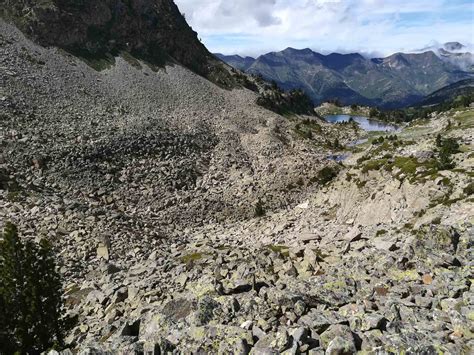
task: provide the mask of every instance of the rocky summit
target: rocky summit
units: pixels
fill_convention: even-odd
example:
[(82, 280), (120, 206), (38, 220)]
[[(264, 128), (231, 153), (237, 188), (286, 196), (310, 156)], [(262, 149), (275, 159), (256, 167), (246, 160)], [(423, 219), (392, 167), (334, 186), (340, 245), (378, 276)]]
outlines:
[[(1, 92), (0, 97), (0, 228), (12, 221), (25, 241), (45, 238), (53, 245), (63, 283), (64, 313), (72, 322), (64, 348), (48, 351), (55, 354), (471, 354), (474, 343), (474, 287), (473, 283), (474, 213), (474, 107), (466, 107), (440, 111), (398, 126), (394, 132), (365, 132), (354, 122), (330, 124), (317, 115), (279, 114), (257, 105), (263, 85), (215, 59), (201, 45), (172, 0), (51, 1), (6, 1), (0, 25)], [(161, 63), (151, 49), (159, 49)]]

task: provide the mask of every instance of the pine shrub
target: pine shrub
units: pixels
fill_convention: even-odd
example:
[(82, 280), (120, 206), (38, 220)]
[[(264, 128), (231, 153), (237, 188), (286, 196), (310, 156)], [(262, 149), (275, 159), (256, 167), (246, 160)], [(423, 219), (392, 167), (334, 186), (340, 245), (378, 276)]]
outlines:
[(56, 346), (61, 345), (66, 329), (65, 323), (61, 318), (62, 294), (61, 279), (57, 272), (53, 254), (47, 241), (43, 240), (38, 244), (28, 241), (22, 241), (18, 236), (17, 228), (12, 223), (7, 223), (5, 230), (0, 241), (0, 315), (0, 354), (23, 353), (38, 353)]
[(262, 201), (259, 199), (256, 204), (255, 207), (254, 213), (255, 217), (262, 217), (266, 214), (264, 206)]

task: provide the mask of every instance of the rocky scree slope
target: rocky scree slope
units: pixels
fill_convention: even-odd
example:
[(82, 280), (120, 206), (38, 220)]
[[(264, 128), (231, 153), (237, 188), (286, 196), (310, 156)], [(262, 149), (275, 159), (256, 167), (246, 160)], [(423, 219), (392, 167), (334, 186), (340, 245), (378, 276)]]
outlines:
[[(158, 242), (155, 249), (129, 251), (135, 262), (116, 259), (90, 272), (82, 284), (72, 283), (67, 292), (68, 306), (73, 314), (79, 314), (80, 323), (70, 336), (81, 348), (97, 352), (113, 351), (164, 353), (168, 352), (195, 353), (278, 354), (427, 353), (470, 354), (473, 343), (473, 319), (472, 250), (474, 241), (472, 184), (474, 111), (468, 110), (417, 122), (401, 133), (397, 144), (367, 146), (352, 156), (339, 176), (294, 208), (270, 213), (266, 217), (224, 225), (210, 223), (194, 233), (185, 232), (170, 244), (164, 240)], [(436, 155), (434, 133), (460, 140), (463, 148), (454, 158), (457, 167), (452, 170), (435, 170), (430, 162)]]
[[(94, 213), (98, 216), (115, 208), (122, 218), (139, 217), (141, 208), (160, 222), (162, 232), (179, 230), (176, 224), (180, 219), (181, 226), (201, 225), (204, 221), (248, 218), (253, 216), (256, 199), (262, 198), (269, 210), (287, 205), (301, 192), (295, 190), (283, 195), (279, 192), (299, 179), (302, 174), (316, 175), (324, 153), (311, 154), (301, 142), (293, 140), (288, 133), (289, 123), (281, 117), (255, 105), (256, 94), (244, 89), (225, 91), (179, 66), (167, 67), (165, 71), (155, 72), (143, 64), (139, 70), (121, 58), (108, 70), (97, 72), (72, 56), (65, 55), (56, 49), (46, 49), (31, 43), (11, 26), (3, 24), (2, 54), (5, 88), (3, 99), (3, 156), (9, 166), (8, 171), (34, 190), (56, 192), (63, 198), (67, 195), (98, 205)], [(277, 175), (279, 184), (270, 184)]]
[[(77, 58), (56, 48), (45, 48), (33, 43), (14, 27), (1, 21), (1, 39), (2, 93), (0, 214), (2, 224), (8, 220), (17, 224), (26, 239), (36, 236), (47, 237), (57, 248), (62, 275), (68, 283), (67, 292), (75, 293), (86, 280), (99, 280), (106, 274), (94, 274), (101, 264), (107, 267), (117, 265), (125, 270), (146, 258), (156, 249), (168, 253), (166, 245), (171, 246), (200, 231), (204, 225), (244, 220), (254, 216), (254, 209), (259, 197), (268, 211), (292, 205), (301, 199), (302, 188), (286, 188), (300, 179), (316, 176), (326, 153), (309, 148), (290, 134), (290, 122), (282, 117), (255, 105), (256, 94), (245, 89), (224, 90), (181, 66), (175, 65), (156, 71), (138, 59), (132, 64), (119, 56), (114, 67), (98, 72)], [(86, 345), (85, 338), (74, 333), (71, 339), (73, 346)], [(85, 332), (94, 338), (96, 332), (91, 325)], [(80, 329), (84, 330), (85, 320), (80, 316)]]

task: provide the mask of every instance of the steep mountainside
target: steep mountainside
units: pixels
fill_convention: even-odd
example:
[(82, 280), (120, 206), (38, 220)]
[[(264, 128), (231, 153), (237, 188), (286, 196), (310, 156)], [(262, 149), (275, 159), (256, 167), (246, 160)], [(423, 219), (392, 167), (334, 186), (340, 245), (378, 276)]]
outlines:
[(323, 55), (308, 49), (298, 50), (290, 48), (283, 51), (269, 53), (259, 57), (249, 66), (249, 57), (244, 62), (237, 57), (219, 56), (225, 61), (240, 68), (246, 68), (246, 72), (263, 76), (266, 80), (273, 80), (286, 89), (301, 88), (318, 104), (325, 100), (338, 98), (345, 105), (355, 103), (367, 105), (375, 105), (390, 108), (402, 107), (415, 103), (427, 95), (445, 86), (463, 79), (471, 77), (469, 73), (463, 71), (458, 67), (428, 51), (420, 54), (408, 54), (398, 53), (386, 58), (367, 59), (358, 54), (337, 54)]
[(455, 83), (438, 90), (433, 93), (429, 95), (422, 101), (417, 106), (435, 105), (454, 100), (460, 96), (464, 96), (474, 98), (474, 79), (467, 79)]
[(55, 46), (93, 62), (111, 60), (122, 52), (126, 52), (139, 59), (161, 66), (166, 62), (174, 59), (197, 73), (219, 83), (229, 85), (232, 81), (220, 63), (199, 41), (195, 32), (190, 28), (172, 0), (107, 0), (103, 1), (87, 0), (44, 0), (40, 1), (18, 0), (4, 0), (2, 7), (2, 16), (12, 21), (28, 36), (43, 46)]

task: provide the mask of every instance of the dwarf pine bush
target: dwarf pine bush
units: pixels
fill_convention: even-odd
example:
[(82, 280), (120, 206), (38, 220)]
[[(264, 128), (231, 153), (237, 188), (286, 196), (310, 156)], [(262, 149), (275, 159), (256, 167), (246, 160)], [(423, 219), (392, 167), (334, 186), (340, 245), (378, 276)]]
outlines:
[(44, 240), (37, 244), (30, 241), (22, 241), (18, 236), (17, 228), (12, 223), (7, 223), (5, 230), (0, 239), (0, 354), (25, 353), (39, 353), (62, 343), (65, 330), (65, 324), (61, 319), (62, 294), (60, 277), (56, 270), (55, 261), (49, 244)]

